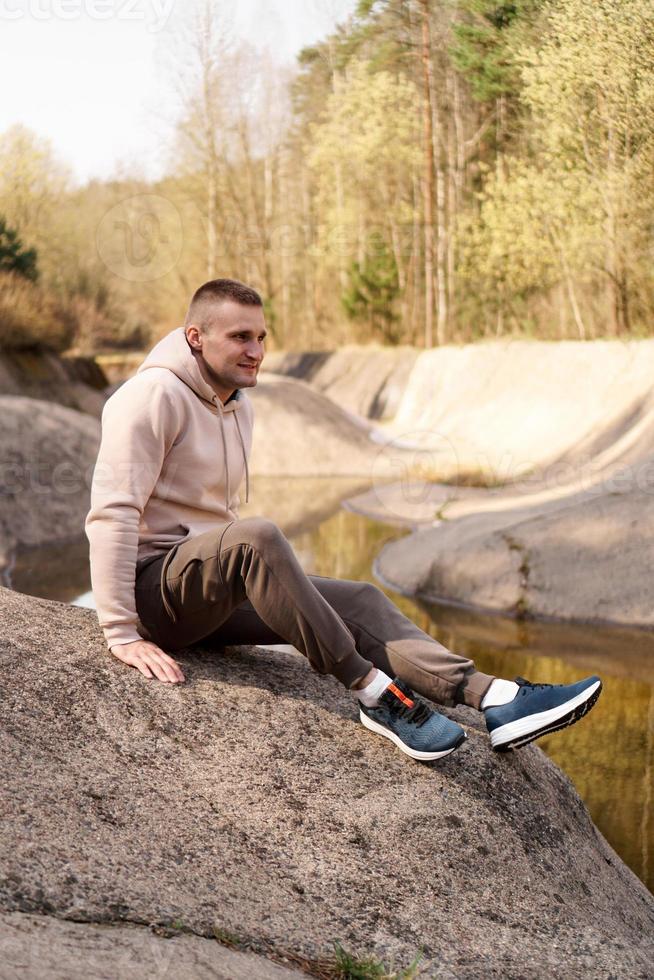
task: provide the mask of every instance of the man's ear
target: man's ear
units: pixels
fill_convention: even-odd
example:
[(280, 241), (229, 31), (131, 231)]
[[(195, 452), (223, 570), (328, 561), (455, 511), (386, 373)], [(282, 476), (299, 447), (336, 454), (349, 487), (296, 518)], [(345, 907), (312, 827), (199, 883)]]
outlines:
[(201, 336), (199, 329), (194, 325), (190, 325), (193, 329), (197, 335), (195, 340), (191, 339), (185, 329), (185, 335), (188, 343), (192, 350), (196, 351), (201, 352), (202, 349)]

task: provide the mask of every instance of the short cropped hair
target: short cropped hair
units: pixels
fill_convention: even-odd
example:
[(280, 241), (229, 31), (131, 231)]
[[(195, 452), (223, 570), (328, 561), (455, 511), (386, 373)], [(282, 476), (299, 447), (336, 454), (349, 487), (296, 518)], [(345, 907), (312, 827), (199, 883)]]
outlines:
[(232, 300), (242, 305), (263, 307), (263, 301), (258, 292), (251, 287), (237, 280), (221, 278), (208, 281), (198, 288), (191, 299), (183, 326), (196, 325), (202, 334), (206, 334), (212, 325), (216, 306), (220, 302)]

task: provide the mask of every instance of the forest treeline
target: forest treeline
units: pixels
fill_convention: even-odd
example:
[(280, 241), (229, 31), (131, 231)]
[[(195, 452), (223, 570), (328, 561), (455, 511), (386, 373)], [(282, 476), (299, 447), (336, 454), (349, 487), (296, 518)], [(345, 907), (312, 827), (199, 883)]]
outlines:
[(176, 113), (166, 150), (166, 177), (153, 183), (127, 175), (75, 187), (66, 164), (55, 157), (48, 142), (19, 124), (0, 135), (0, 346), (42, 343), (84, 351), (146, 345), (181, 322), (191, 292), (208, 277), (233, 276), (256, 286), (265, 298), (271, 348), (330, 349), (349, 342), (432, 346), (500, 336), (585, 339), (650, 335), (654, 302), (654, 4), (645, 0), (360, 0), (354, 13), (317, 44), (302, 51), (293, 67), (277, 64), (270, 52), (229, 35), (225, 3), (201, 0), (168, 51), (165, 70), (176, 93)]

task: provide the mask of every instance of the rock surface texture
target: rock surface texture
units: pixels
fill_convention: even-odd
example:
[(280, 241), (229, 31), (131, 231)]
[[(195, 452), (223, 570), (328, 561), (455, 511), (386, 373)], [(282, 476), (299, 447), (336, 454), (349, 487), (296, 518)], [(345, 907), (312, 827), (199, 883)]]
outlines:
[(88, 414), (50, 402), (15, 396), (0, 396), (0, 445), (2, 449), (0, 476), (0, 573), (10, 565), (12, 549), (17, 546), (35, 546), (83, 534), (84, 520), (89, 507), (91, 479), (100, 439), (100, 425), (97, 419)]
[(367, 418), (378, 420), (393, 418), (404, 395), (411, 371), (419, 355), (418, 349), (406, 346), (388, 347), (349, 345), (332, 352), (291, 352), (279, 351), (268, 353), (263, 362), (262, 371), (275, 373), (305, 381), (345, 409)]
[(480, 472), (496, 480), (514, 479), (573, 450), (576, 464), (587, 455), (583, 450), (598, 452), (597, 435), (602, 432), (607, 446), (627, 436), (626, 443), (639, 438), (641, 428), (652, 424), (651, 378), (654, 371), (654, 339), (627, 341), (558, 341), (498, 340), (458, 346), (450, 345), (421, 352), (414, 365), (390, 428), (394, 435), (432, 448), (437, 458), (453, 472)]
[[(423, 976), (450, 978), (648, 978), (653, 973), (654, 900), (593, 826), (587, 811), (567, 778), (533, 745), (515, 754), (493, 755), (478, 714), (466, 707), (447, 712), (467, 726), (469, 741), (451, 757), (432, 765), (417, 764), (359, 726), (352, 697), (333, 678), (316, 676), (299, 655), (246, 647), (211, 650), (200, 646), (178, 654), (187, 682), (172, 686), (147, 678), (108, 655), (93, 612), (0, 589), (0, 655), (3, 680), (1, 742), (3, 820), (0, 826), (0, 907), (8, 950), (34, 942), (49, 964), (57, 951), (71, 963), (107, 951), (107, 957), (175, 962), (174, 976), (285, 977), (293, 968), (315, 976), (336, 942), (359, 954), (373, 954), (400, 969), (422, 951)], [(266, 957), (262, 965), (222, 966), (215, 937), (230, 942), (233, 952)], [(38, 965), (22, 977), (79, 976), (75, 973), (38, 973)], [(119, 975), (110, 970), (87, 976)]]
[(0, 395), (19, 395), (61, 404), (99, 417), (105, 400), (104, 390), (109, 382), (101, 369), (92, 358), (86, 357), (59, 356), (51, 352), (26, 350), (10, 351), (0, 350)]
[(587, 489), (578, 486), (565, 495), (547, 492), (518, 495), (509, 487), (495, 490), (449, 487), (423, 484), (389, 485), (351, 498), (346, 505), (354, 511), (413, 528), (414, 533), (385, 545), (375, 561), (375, 573), (388, 585), (405, 594), (435, 601), (443, 599), (520, 617), (541, 616), (569, 620), (651, 627), (654, 623), (650, 575), (654, 557), (654, 485), (637, 487), (639, 469), (629, 466)]
[[(254, 437), (250, 469), (253, 474), (265, 476), (364, 476), (369, 480), (389, 478), (397, 471), (394, 457), (380, 450), (380, 445), (371, 438), (371, 424), (349, 412), (304, 382), (271, 375), (262, 375), (256, 387), (247, 390), (255, 411)], [(412, 464), (414, 454), (410, 454), (407, 463)]]

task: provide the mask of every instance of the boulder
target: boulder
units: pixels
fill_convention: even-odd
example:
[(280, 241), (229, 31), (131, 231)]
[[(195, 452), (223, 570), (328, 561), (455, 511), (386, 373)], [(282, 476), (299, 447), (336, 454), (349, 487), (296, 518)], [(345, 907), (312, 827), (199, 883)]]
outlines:
[(346, 345), (335, 351), (276, 351), (267, 353), (262, 365), (262, 372), (272, 372), (307, 382), (316, 390), (326, 395), (343, 408), (358, 415), (376, 420), (389, 419), (395, 415), (406, 388), (411, 370), (419, 354), (418, 349), (406, 346), (388, 347), (377, 345)]
[(104, 923), (100, 924), (80, 923), (51, 916), (0, 912), (0, 970), (4, 978), (19, 977), (23, 980), (92, 980), (109, 977), (125, 980), (151, 980), (155, 977), (203, 980), (300, 980), (307, 974), (279, 965), (264, 957), (230, 948), (217, 941), (185, 933), (182, 925), (165, 929), (138, 924)]
[(253, 474), (264, 476), (322, 476), (345, 477), (365, 476), (370, 482), (388, 480), (397, 472), (398, 457), (404, 467), (419, 465), (422, 453), (409, 452), (397, 446), (390, 453), (386, 447), (388, 440), (368, 421), (344, 409), (303, 381), (283, 378), (272, 374), (266, 376), (246, 392), (254, 405), (255, 416), (253, 445), (250, 469)]
[(51, 402), (17, 396), (0, 396), (0, 443), (3, 449), (0, 464), (0, 578), (11, 562), (11, 553), (15, 547), (36, 546), (80, 535), (83, 531), (84, 521), (89, 508), (91, 479), (100, 440), (100, 422), (89, 414)]
[(190, 957), (208, 957), (201, 941), (213, 940), (318, 975), (337, 943), (358, 956), (374, 956), (400, 970), (422, 954), (423, 976), (467, 978), (644, 978), (654, 971), (654, 899), (598, 832), (569, 780), (534, 744), (512, 754), (493, 754), (478, 713), (463, 707), (444, 711), (467, 727), (468, 743), (439, 763), (419, 765), (359, 725), (354, 700), (333, 678), (315, 675), (299, 654), (248, 647), (217, 648), (207, 642), (175, 655), (184, 666), (185, 684), (166, 685), (122, 664), (108, 653), (93, 612), (0, 589), (0, 654), (3, 682), (0, 758), (4, 818), (0, 826), (0, 908), (12, 942), (28, 944), (34, 932), (50, 954), (107, 948), (109, 928), (115, 931), (116, 956), (140, 948), (145, 963), (155, 954), (150, 931), (184, 932)]
[(415, 533), (388, 543), (376, 558), (374, 569), (381, 580), (398, 591), (430, 601), (452, 601), (510, 615), (651, 627), (654, 623), (649, 572), (654, 562), (654, 455), (631, 465), (609, 470), (599, 479), (580, 479), (560, 486), (542, 484), (539, 491), (525, 492), (519, 489), (456, 487), (414, 482), (381, 486), (349, 499), (348, 508), (375, 518), (410, 527)]
[(18, 395), (57, 403), (100, 417), (105, 400), (104, 390), (108, 383), (106, 376), (93, 358), (78, 356), (60, 356), (52, 352), (36, 350), (0, 350), (0, 395)]

